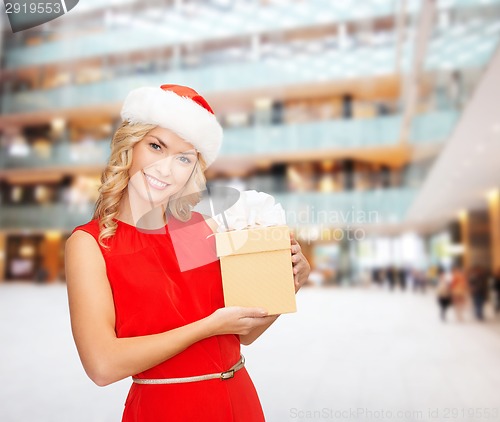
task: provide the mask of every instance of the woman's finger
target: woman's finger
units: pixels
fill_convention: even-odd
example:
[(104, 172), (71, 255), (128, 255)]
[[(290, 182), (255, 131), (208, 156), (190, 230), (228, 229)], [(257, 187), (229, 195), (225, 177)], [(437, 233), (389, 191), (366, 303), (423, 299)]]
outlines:
[(295, 262), (295, 265), (294, 263), (293, 268), (294, 274), (298, 274), (299, 273), (305, 269), (305, 265), (304, 261), (300, 259), (299, 261)]
[(307, 261), (306, 260), (306, 259), (302, 252), (298, 251), (298, 252), (292, 254), (292, 263), (296, 263), (295, 264), (302, 261), (303, 262)]

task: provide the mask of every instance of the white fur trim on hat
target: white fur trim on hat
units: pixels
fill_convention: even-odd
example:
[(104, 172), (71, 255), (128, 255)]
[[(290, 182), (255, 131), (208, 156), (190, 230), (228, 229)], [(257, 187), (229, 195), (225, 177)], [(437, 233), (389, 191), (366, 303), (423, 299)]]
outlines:
[(140, 123), (155, 124), (172, 131), (195, 147), (202, 155), (208, 167), (215, 161), (222, 143), (223, 131), (215, 116), (206, 109), (188, 97), (181, 96), (174, 92), (157, 87), (142, 87), (133, 90), (126, 96), (121, 112), (122, 121), (128, 121), (132, 124)]

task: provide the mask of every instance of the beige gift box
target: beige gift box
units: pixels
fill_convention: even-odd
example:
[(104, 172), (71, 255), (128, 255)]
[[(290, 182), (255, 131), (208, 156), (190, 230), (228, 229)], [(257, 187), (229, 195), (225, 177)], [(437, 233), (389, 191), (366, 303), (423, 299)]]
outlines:
[(289, 228), (285, 225), (257, 227), (215, 233), (217, 255), (220, 259), (225, 306), (263, 307), (268, 310), (269, 315), (296, 312), (295, 292)]

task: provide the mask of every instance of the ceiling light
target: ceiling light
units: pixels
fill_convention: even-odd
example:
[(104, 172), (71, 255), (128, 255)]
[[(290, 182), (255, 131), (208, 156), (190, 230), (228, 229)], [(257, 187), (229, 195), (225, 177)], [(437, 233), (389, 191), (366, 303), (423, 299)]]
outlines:
[(62, 233), (60, 231), (56, 230), (50, 230), (45, 232), (45, 238), (49, 240), (57, 240), (61, 238), (62, 237)]
[(65, 119), (61, 118), (53, 118), (51, 122), (51, 126), (52, 130), (59, 132), (63, 130), (66, 124), (66, 123)]
[(492, 202), (496, 200), (498, 201), (499, 193), (499, 189), (497, 188), (492, 188), (494, 189), (491, 189), (487, 192), (486, 196), (489, 202)]

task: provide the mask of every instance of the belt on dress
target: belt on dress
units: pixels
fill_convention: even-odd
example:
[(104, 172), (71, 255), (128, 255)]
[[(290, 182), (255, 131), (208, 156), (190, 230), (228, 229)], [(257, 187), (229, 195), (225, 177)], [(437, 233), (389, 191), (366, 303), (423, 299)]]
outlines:
[(197, 376), (177, 378), (171, 378), (149, 379), (138, 378), (132, 377), (133, 382), (140, 384), (161, 384), (182, 383), (198, 381), (219, 378), (223, 380), (229, 379), (234, 377), (234, 373), (243, 367), (245, 363), (245, 357), (240, 353), (240, 360), (227, 371), (220, 373), (209, 374)]

